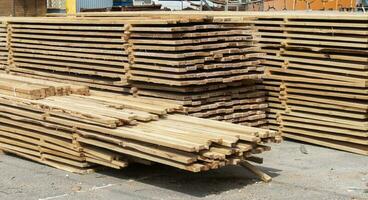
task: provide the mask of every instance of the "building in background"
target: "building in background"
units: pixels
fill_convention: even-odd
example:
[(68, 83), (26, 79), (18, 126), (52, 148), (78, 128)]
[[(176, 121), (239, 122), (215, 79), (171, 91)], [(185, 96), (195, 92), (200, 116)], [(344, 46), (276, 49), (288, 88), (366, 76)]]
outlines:
[(171, 10), (184, 10), (190, 7), (191, 7), (191, 5), (190, 1), (171, 0), (151, 0), (156, 4), (161, 4), (163, 8), (167, 8)]
[(67, 0), (47, 0), (47, 6), (50, 10), (50, 8), (57, 9), (65, 9), (66, 1)]
[[(87, 11), (107, 11), (112, 10), (116, 11), (120, 10), (133, 11), (156, 9), (154, 5), (161, 5), (159, 9), (163, 9), (167, 8), (171, 10), (222, 10), (255, 11), (276, 11), (311, 10), (354, 10), (358, 6), (368, 6), (368, 0), (201, 0), (127, 0), (75, 0), (76, 12)], [(65, 5), (67, 0), (48, 0), (47, 3), (49, 10), (56, 10), (56, 12), (65, 12)]]
[(357, 4), (356, 0), (264, 0), (262, 6), (264, 11), (281, 11), (285, 10), (289, 11), (300, 10), (350, 10), (355, 9)]
[[(76, 12), (80, 12), (84, 10), (99, 10), (103, 11), (105, 10), (109, 10), (113, 7), (126, 7), (158, 5), (162, 5), (162, 8), (168, 8), (171, 10), (181, 10), (189, 8), (196, 9), (191, 2), (196, 2), (194, 3), (199, 4), (199, 0), (190, 1), (182, 0), (76, 0)], [(54, 13), (65, 13), (66, 6), (67, 0), (47, 0), (47, 5), (49, 12)]]
[(0, 0), (0, 16), (44, 16), (46, 13), (46, 0)]
[(358, 10), (362, 10), (363, 11), (368, 12), (368, 0), (357, 0), (357, 6)]
[(77, 0), (77, 12), (79, 12), (84, 9), (97, 9), (104, 8), (108, 9), (113, 7), (113, 0)]
[(120, 7), (129, 6), (133, 5), (133, 0), (114, 0), (113, 2), (113, 6), (116, 7)]
[[(75, 0), (75, 2), (76, 12), (80, 12), (85, 9), (111, 9), (113, 6), (114, 0)], [(66, 7), (67, 3), (67, 0), (47, 0), (48, 9), (51, 10), (53, 10), (53, 12), (58, 12), (55, 10), (61, 10), (59, 11), (65, 12)]]

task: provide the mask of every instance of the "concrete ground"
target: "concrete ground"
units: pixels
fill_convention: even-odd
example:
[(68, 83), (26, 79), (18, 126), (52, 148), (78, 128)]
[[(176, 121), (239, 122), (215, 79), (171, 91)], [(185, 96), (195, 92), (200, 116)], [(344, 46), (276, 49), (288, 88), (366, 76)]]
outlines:
[(133, 165), (123, 170), (108, 170), (93, 174), (85, 175), (78, 175), (69, 173), (32, 162), (6, 155), (0, 155), (0, 200), (22, 199), (57, 200), (69, 199), (76, 200), (83, 200), (144, 199), (158, 200), (163, 199), (226, 199), (257, 200), (278, 199), (283, 200), (306, 199), (311, 200), (368, 199), (368, 157), (342, 152), (320, 147), (293, 142), (285, 142), (280, 145), (274, 145), (273, 150), (263, 155), (265, 161), (261, 168), (275, 178), (271, 183), (260, 182), (242, 167), (230, 167), (205, 173), (195, 174), (185, 172), (161, 165), (151, 166)]

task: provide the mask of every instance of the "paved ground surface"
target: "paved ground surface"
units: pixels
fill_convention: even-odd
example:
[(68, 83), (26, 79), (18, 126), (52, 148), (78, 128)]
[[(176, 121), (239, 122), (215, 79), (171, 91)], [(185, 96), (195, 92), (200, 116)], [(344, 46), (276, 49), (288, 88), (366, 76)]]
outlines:
[(0, 200), (22, 199), (57, 200), (69, 199), (76, 200), (96, 200), (131, 199), (135, 200), (142, 199), (224, 199), (259, 200), (274, 199), (302, 199), (315, 200), (329, 199), (333, 200), (346, 199), (368, 199), (368, 158), (366, 157), (309, 145), (291, 142), (285, 142), (281, 145), (274, 145), (272, 151), (264, 154), (265, 162), (261, 168), (274, 177), (273, 183), (261, 183), (241, 167), (231, 167), (211, 172), (199, 174), (186, 173), (172, 168), (159, 165), (151, 166), (134, 165), (124, 170), (108, 170), (93, 174), (81, 176), (65, 172), (35, 163), (6, 155), (0, 155)]

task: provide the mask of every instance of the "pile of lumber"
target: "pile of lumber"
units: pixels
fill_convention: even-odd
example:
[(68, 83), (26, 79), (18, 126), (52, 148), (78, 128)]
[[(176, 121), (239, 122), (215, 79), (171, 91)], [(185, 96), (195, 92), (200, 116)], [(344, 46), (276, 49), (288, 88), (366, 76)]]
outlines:
[(0, 20), (0, 70), (1, 70), (5, 69), (5, 65), (7, 65), (8, 54), (7, 43), (7, 28), (5, 22), (4, 22)]
[(130, 80), (144, 82), (174, 86), (180, 86), (203, 85), (215, 83), (226, 83), (251, 79), (258, 79), (261, 70), (258, 49), (254, 36), (254, 32), (249, 24), (216, 23), (202, 22), (194, 22), (190, 23), (183, 23), (169, 26), (165, 25), (133, 25), (129, 30), (130, 32), (128, 40), (130, 44), (129, 52), (131, 56), (130, 69)]
[(52, 96), (61, 96), (73, 94), (88, 95), (89, 91), (88, 87), (84, 86), (79, 86), (62, 83), (53, 82), (44, 80), (40, 80), (24, 77), (9, 75), (4, 73), (0, 73), (0, 92), (1, 94), (33, 100), (41, 99)]
[[(262, 48), (261, 52), (268, 55), (261, 57), (266, 61), (262, 64), (267, 67), (267, 79), (262, 86), (254, 80), (257, 94), (264, 88), (269, 92), (268, 100), (269, 104), (268, 115), (270, 127), (282, 133), (289, 138), (367, 155), (367, 100), (365, 96), (367, 92), (366, 80), (367, 56), (368, 15), (360, 13), (323, 12), (248, 12), (244, 13), (224, 12), (190, 12), (150, 12), (84, 13), (77, 14), (77, 18), (99, 17), (106, 19), (111, 18), (144, 17), (181, 17), (190, 16), (197, 17), (210, 16), (214, 22), (228, 24), (234, 27), (236, 23), (243, 30), (249, 30), (249, 25), (255, 27), (257, 35), (263, 36), (257, 46)], [(218, 102), (214, 99), (230, 99), (237, 84), (241, 89), (250, 88), (251, 83), (238, 82), (226, 83), (207, 83), (203, 85), (181, 85), (187, 77), (183, 71), (167, 71), (173, 68), (163, 67), (163, 63), (157, 63), (158, 67), (151, 67), (157, 71), (145, 72), (145, 76), (150, 78), (142, 81), (139, 73), (128, 75), (135, 79), (134, 93), (141, 96), (151, 96), (169, 99), (174, 102), (186, 106), (192, 115), (217, 119), (224, 119), (230, 117), (229, 121), (237, 121), (225, 113), (234, 111), (230, 107), (234, 101), (230, 100)], [(130, 62), (133, 71), (137, 70), (134, 66), (135, 62)], [(221, 96), (221, 89), (230, 93)], [(164, 54), (150, 54), (158, 58)], [(159, 43), (154, 46), (162, 48), (163, 44)], [(171, 41), (175, 32), (166, 40)], [(260, 96), (253, 96), (253, 103)], [(241, 114), (247, 115), (247, 111), (241, 110)], [(264, 114), (264, 110), (258, 110), (260, 115)], [(186, 62), (185, 52), (181, 52), (178, 60), (183, 53)], [(171, 81), (164, 83), (163, 77)], [(180, 44), (173, 42), (173, 46), (180, 46)], [(148, 46), (145, 50), (153, 51)], [(234, 96), (241, 96), (236, 91)], [(148, 36), (141, 35), (141, 39)], [(161, 34), (158, 30), (157, 37)], [(201, 42), (197, 39), (196, 44)], [(155, 84), (146, 84), (150, 82)]]
[[(266, 93), (263, 86), (260, 83), (260, 81), (248, 81), (244, 82), (238, 82), (227, 84), (215, 84), (197, 87), (184, 87), (180, 88), (171, 86), (139, 84), (140, 88), (135, 94), (141, 97), (147, 96), (161, 99), (163, 101), (169, 102), (182, 105), (186, 108), (186, 113), (192, 116), (241, 124), (249, 126), (262, 126), (267, 123), (266, 119), (266, 110), (267, 106), (266, 99)], [(167, 91), (163, 91), (163, 89), (167, 89)]]
[(287, 138), (298, 140), (360, 154), (368, 155), (368, 100), (367, 96), (368, 92), (367, 81), (368, 73), (367, 69), (368, 65), (368, 15), (342, 15), (337, 18), (329, 18), (323, 15), (291, 15), (282, 17), (262, 18), (255, 22), (262, 37), (263, 52), (269, 53), (265, 60), (267, 78), (266, 87), (269, 92), (269, 120), (271, 127), (279, 131)]
[(105, 22), (101, 23), (95, 20), (72, 20), (63, 19), (55, 20), (43, 18), (21, 18), (20, 20), (8, 21), (8, 27), (10, 40), (9, 51), (12, 53), (8, 60), (12, 60), (9, 66), (9, 71), (20, 73), (25, 76), (40, 77), (51, 80), (57, 79), (70, 83), (77, 83), (80, 85), (86, 85), (95, 88), (121, 92), (130, 92), (126, 87), (127, 83), (124, 66), (128, 59), (123, 47), (125, 43), (122, 38), (124, 33), (124, 23)]
[(131, 17), (103, 18), (88, 17), (84, 18), (58, 17), (54, 18), (7, 18), (9, 41), (9, 64), (7, 71), (19, 75), (30, 77), (62, 81), (68, 83), (88, 86), (94, 89), (123, 93), (129, 93), (137, 96), (158, 98), (185, 106), (187, 113), (193, 116), (213, 119), (253, 126), (262, 126), (266, 124), (266, 107), (264, 87), (260, 83), (261, 75), (264, 71), (260, 59), (264, 54), (259, 52), (258, 41), (251, 24), (242, 22), (239, 17), (229, 18), (202, 16), (155, 16), (149, 17), (129, 16)]
[[(276, 131), (272, 131), (187, 116), (176, 113), (182, 110), (182, 106), (150, 99), (119, 95), (103, 92), (92, 91), (90, 96), (75, 94), (56, 96), (50, 96), (43, 99), (31, 100), (4, 94), (0, 90), (0, 150), (58, 168), (78, 173), (85, 173), (95, 170), (99, 165), (119, 169), (125, 167), (130, 163), (136, 162), (145, 164), (160, 163), (188, 171), (197, 172), (220, 168), (224, 166), (241, 164), (250, 167), (247, 161), (262, 162), (261, 158), (254, 156), (270, 149), (267, 143), (282, 141)], [(55, 86), (49, 83), (50, 88)], [(252, 170), (257, 170), (250, 166)]]
[(211, 19), (211, 21), (183, 23), (169, 26), (165, 25), (132, 25), (129, 36), (130, 46), (130, 59), (129, 79), (132, 86), (133, 95), (154, 97), (168, 100), (185, 106), (189, 114), (197, 117), (214, 119), (254, 126), (260, 126), (265, 124), (265, 110), (267, 106), (265, 102), (265, 94), (259, 84), (263, 69), (259, 58), (263, 55), (257, 45), (257, 40), (251, 25), (245, 23)]

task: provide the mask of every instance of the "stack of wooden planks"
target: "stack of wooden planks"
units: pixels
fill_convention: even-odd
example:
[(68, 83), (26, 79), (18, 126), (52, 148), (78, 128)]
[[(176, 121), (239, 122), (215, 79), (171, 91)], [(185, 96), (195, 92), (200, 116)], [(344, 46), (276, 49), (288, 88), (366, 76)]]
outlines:
[(182, 23), (169, 26), (165, 25), (132, 25), (129, 36), (131, 61), (130, 59), (129, 79), (132, 85), (134, 95), (166, 99), (185, 106), (189, 114), (197, 117), (214, 119), (254, 126), (263, 126), (266, 122), (265, 110), (267, 106), (265, 102), (265, 95), (260, 84), (260, 75), (264, 72), (259, 58), (263, 55), (257, 45), (257, 39), (250, 24), (216, 18), (202, 22), (196, 21), (189, 23)]
[[(244, 13), (224, 12), (190, 12), (153, 12), (80, 13), (76, 16), (80, 18), (97, 17), (105, 19), (114, 18), (140, 17), (145, 18), (149, 17), (161, 19), (175, 17), (180, 18), (188, 16), (199, 17), (210, 16), (214, 22), (221, 24), (239, 25), (241, 30), (249, 30), (249, 25), (254, 26), (257, 34), (262, 36), (257, 46), (262, 48), (261, 52), (268, 55), (262, 57), (266, 61), (262, 64), (267, 67), (267, 79), (262, 86), (254, 80), (257, 94), (264, 88), (270, 93), (268, 98), (270, 127), (282, 132), (286, 137), (352, 152), (363, 154), (367, 155), (367, 119), (366, 114), (367, 103), (366, 92), (367, 55), (368, 15), (361, 13), (324, 12), (248, 12)], [(229, 99), (234, 94), (244, 100), (238, 92), (232, 93), (238, 87), (251, 92), (252, 83), (237, 82), (227, 83), (207, 83), (203, 85), (184, 85), (188, 79), (186, 71), (172, 71), (172, 65), (169, 69), (166, 63), (157, 63), (151, 68), (156, 70), (147, 72), (147, 68), (139, 67), (135, 61), (134, 56), (130, 63), (133, 72), (139, 68), (139, 72), (129, 75), (135, 79), (134, 83), (136, 87), (133, 92), (141, 96), (151, 96), (168, 99), (186, 106), (192, 115), (217, 119), (227, 119), (233, 122), (237, 121), (229, 112), (234, 112), (234, 109), (229, 109), (235, 100), (218, 101), (214, 99)], [(169, 38), (170, 44), (162, 44), (160, 37), (164, 29), (154, 34), (157, 39), (156, 50), (146, 45), (145, 51), (154, 52), (148, 55), (152, 58), (159, 59), (165, 58), (192, 61), (186, 51), (182, 52), (171, 47), (186, 45), (174, 42), (175, 32), (166, 34)], [(173, 57), (166, 56), (173, 50), (157, 54), (160, 47), (165, 45), (181, 54)], [(187, 41), (195, 36), (183, 31), (180, 37)], [(263, 96), (252, 96), (253, 100), (247, 102), (262, 101)], [(136, 35), (140, 39), (148, 38), (145, 33)], [(198, 52), (193, 44), (189, 52)], [(241, 110), (240, 114), (247, 116), (247, 111)], [(264, 114), (264, 110), (257, 110), (259, 115)], [(196, 34), (198, 38), (209, 36), (204, 36), (200, 34)], [(146, 79), (142, 81), (143, 69)], [(196, 40), (195, 44), (200, 44), (202, 40)], [(203, 67), (197, 73), (202, 75)], [(220, 91), (231, 91), (226, 94)], [(186, 66), (185, 61), (180, 64)], [(147, 52), (142, 52), (147, 56)]]
[(214, 83), (225, 83), (259, 78), (259, 73), (262, 69), (257, 68), (260, 64), (259, 59), (253, 59), (259, 57), (258, 48), (254, 37), (254, 33), (249, 24), (216, 23), (203, 21), (203, 22), (182, 23), (168, 26), (166, 25), (133, 25), (129, 29), (130, 33), (127, 39), (131, 45), (129, 49), (131, 57), (130, 74), (130, 80), (175, 86), (181, 86), (202, 85)]
[(84, 86), (79, 86), (62, 83), (58, 83), (44, 80), (40, 80), (24, 77), (9, 75), (4, 73), (0, 73), (0, 90), (1, 94), (5, 94), (11, 96), (29, 99), (33, 100), (46, 98), (52, 96), (61, 96), (73, 94), (88, 95), (89, 91), (88, 87)]
[[(102, 90), (130, 93), (148, 101), (152, 97), (168, 104), (178, 104), (185, 107), (185, 112), (193, 116), (226, 121), (251, 126), (262, 126), (267, 123), (266, 116), (267, 109), (270, 126), (289, 138), (313, 143), (362, 154), (367, 154), (367, 112), (366, 83), (368, 43), (367, 39), (368, 25), (368, 16), (363, 14), (327, 12), (323, 13), (289, 12), (260, 13), (254, 12), (241, 13), (221, 12), (172, 12), (168, 13), (156, 12), (122, 13), (85, 13), (72, 17), (36, 18), (9, 18), (1, 20), (8, 26), (6, 37), (8, 61), (7, 71), (24, 76), (75, 83)], [(260, 75), (264, 69), (266, 65), (266, 81), (262, 84)], [(266, 91), (268, 91), (269, 110), (266, 100)]]
[(267, 80), (266, 87), (269, 92), (269, 120), (271, 127), (280, 131), (285, 137), (360, 154), (368, 155), (368, 120), (367, 116), (368, 100), (367, 96), (368, 92), (367, 82), (368, 72), (368, 15), (341, 15), (338, 19), (321, 15), (291, 15), (287, 16), (262, 17), (255, 23), (259, 32), (262, 36), (263, 52), (269, 53), (265, 60)]
[(182, 110), (182, 106), (150, 99), (119, 95), (103, 92), (92, 91), (90, 96), (75, 94), (63, 96), (50, 96), (43, 99), (33, 100), (8, 95), (0, 92), (0, 150), (58, 168), (78, 173), (86, 173), (94, 170), (98, 166), (103, 166), (120, 169), (133, 162), (137, 162), (145, 164), (159, 163), (194, 172), (204, 171), (229, 165), (250, 164), (246, 161), (262, 162), (261, 158), (254, 156), (270, 149), (267, 143), (272, 142), (280, 142), (281, 138), (276, 131), (271, 131), (204, 119), (200, 119), (175, 113)]
[(7, 33), (8, 33), (6, 24), (5, 22), (0, 20), (0, 70), (4, 70), (5, 69), (5, 65), (7, 65), (8, 54), (7, 43)]
[[(185, 13), (174, 13), (182, 16), (187, 14), (200, 15), (210, 15), (220, 19), (234, 19), (237, 15), (243, 23), (254, 24), (258, 34), (262, 36), (259, 45), (268, 56), (264, 56), (267, 76), (268, 80), (264, 83), (270, 94), (268, 101), (270, 107), (269, 111), (270, 127), (283, 133), (285, 137), (366, 155), (368, 154), (367, 116), (366, 77), (365, 73), (368, 65), (368, 43), (367, 39), (368, 29), (368, 18), (367, 14), (357, 13), (319, 12), (309, 13), (305, 12), (235, 13), (225, 13), (215, 14), (210, 12), (200, 13)], [(115, 16), (133, 16), (133, 13), (116, 13)], [(139, 13), (140, 16), (152, 15), (152, 13)], [(253, 21), (249, 16), (256, 17)], [(92, 13), (84, 15), (97, 15)]]
[[(266, 119), (266, 110), (267, 106), (266, 99), (266, 93), (263, 86), (260, 83), (260, 81), (248, 81), (244, 82), (238, 82), (227, 84), (220, 84), (208, 85), (201, 87), (186, 87), (178, 88), (170, 86), (139, 84), (141, 86), (137, 93), (139, 97), (147, 96), (161, 99), (165, 101), (182, 105), (186, 108), (186, 112), (191, 115), (197, 117), (229, 122), (241, 124), (249, 126), (262, 126), (267, 123)], [(162, 91), (163, 89), (167, 89), (167, 91)]]
[(7, 71), (24, 76), (61, 81), (74, 84), (85, 85), (95, 89), (124, 93), (130, 93), (137, 96), (159, 98), (185, 106), (188, 113), (193, 116), (220, 120), (252, 126), (262, 126), (267, 123), (265, 111), (267, 107), (264, 89), (260, 82), (260, 77), (264, 70), (260, 58), (265, 54), (259, 53), (260, 49), (257, 45), (257, 38), (251, 24), (242, 22), (239, 17), (229, 18), (202, 16), (156, 16), (148, 17), (131, 16), (112, 18), (72, 18), (68, 17), (48, 18), (7, 18), (9, 41), (9, 55)]
[(9, 70), (15, 72), (34, 77), (40, 77), (51, 80), (56, 79), (71, 83), (77, 83), (81, 85), (86, 85), (95, 88), (121, 92), (129, 92), (129, 88), (126, 87), (127, 83), (124, 66), (128, 59), (123, 48), (125, 43), (122, 38), (124, 31), (124, 24), (111, 21), (100, 23), (94, 20), (72, 20), (62, 19), (56, 20), (41, 18), (23, 18), (20, 20), (8, 21), (8, 27), (10, 38), (9, 52), (13, 52), (10, 57)]

